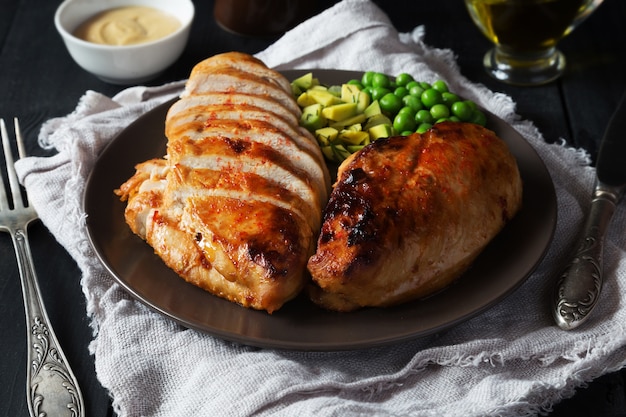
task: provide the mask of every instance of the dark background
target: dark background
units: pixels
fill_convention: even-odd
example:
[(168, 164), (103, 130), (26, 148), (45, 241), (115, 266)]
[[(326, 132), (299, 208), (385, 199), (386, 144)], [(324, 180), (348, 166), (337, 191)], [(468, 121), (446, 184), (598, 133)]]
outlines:
[[(472, 24), (461, 0), (443, 2), (427, 1), (376, 1), (388, 14), (399, 31), (406, 32), (418, 25), (425, 25), (427, 45), (452, 49), (458, 57), (461, 72), (472, 81), (484, 84), (491, 89), (509, 94), (518, 104), (518, 113), (524, 118), (532, 120), (550, 143), (563, 138), (571, 145), (586, 148), (594, 158), (605, 126), (625, 87), (626, 61), (626, 2), (622, 0), (606, 0), (595, 14), (560, 44), (568, 59), (568, 71), (559, 81), (540, 87), (512, 87), (490, 80), (481, 67), (482, 56), (490, 45)], [(112, 96), (125, 87), (108, 85), (80, 69), (71, 59), (54, 27), (53, 14), (60, 1), (40, 0), (0, 0), (0, 117), (10, 120), (14, 115), (20, 118), (30, 154), (46, 155), (36, 144), (38, 131), (45, 120), (70, 113), (86, 90), (90, 89)], [(74, 262), (39, 222), (31, 228), (31, 243), (40, 284), (53, 326), (80, 383), (85, 398), (88, 417), (111, 416), (110, 399), (95, 377), (93, 358), (87, 353), (92, 334), (85, 312), (85, 302), (80, 285), (80, 272)], [(0, 330), (1, 334), (0, 355), (0, 416), (27, 416), (25, 381), (26, 360), (25, 327), (20, 284), (10, 239), (7, 235), (0, 239)], [(274, 39), (244, 37), (224, 31), (213, 20), (213, 2), (196, 0), (196, 16), (189, 43), (182, 57), (159, 78), (147, 84), (154, 85), (185, 78), (195, 63), (213, 54), (233, 50), (255, 53), (267, 47)], [(576, 396), (557, 405), (550, 416), (626, 416), (624, 371), (603, 376), (577, 392)], [(336, 2), (318, 0), (316, 12)]]

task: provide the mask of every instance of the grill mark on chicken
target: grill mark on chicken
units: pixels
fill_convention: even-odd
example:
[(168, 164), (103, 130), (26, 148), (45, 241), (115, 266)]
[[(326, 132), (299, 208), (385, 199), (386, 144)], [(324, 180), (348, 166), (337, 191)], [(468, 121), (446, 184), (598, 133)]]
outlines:
[[(298, 176), (305, 178), (316, 187), (316, 191), (324, 200), (328, 198), (327, 188), (324, 184), (330, 181), (327, 169), (308, 152), (298, 149), (291, 137), (261, 121), (215, 120), (203, 122), (203, 128), (198, 132), (193, 132), (195, 126), (202, 122), (189, 123), (187, 131), (176, 131), (171, 134), (180, 139), (169, 142), (168, 147), (171, 162), (175, 164), (180, 162), (178, 155), (184, 155), (193, 148), (188, 148), (189, 143), (197, 143), (203, 146), (208, 140), (223, 139), (248, 141), (252, 144), (250, 150), (254, 149), (258, 154), (259, 158), (268, 158), (268, 162), (277, 162), (276, 155), (282, 156), (282, 159), (289, 159), (289, 164), (283, 162), (281, 166), (299, 166)], [(311, 179), (320, 177), (325, 179), (323, 183)], [(267, 154), (260, 154), (263, 146), (267, 149)], [(201, 148), (201, 153), (210, 153), (207, 149)]]
[(290, 83), (284, 77), (276, 77), (276, 73), (272, 70), (268, 69), (263, 62), (256, 58), (244, 53), (235, 52), (231, 52), (227, 54), (224, 54), (220, 60), (205, 60), (197, 64), (192, 71), (190, 78), (197, 74), (206, 72), (208, 68), (231, 67), (243, 71), (252, 71), (268, 82), (274, 83), (282, 88), (286, 91), (291, 91)]
[[(322, 191), (316, 187), (317, 183), (309, 179), (309, 173), (296, 166), (295, 164), (273, 148), (257, 142), (249, 142), (249, 146), (240, 153), (233, 152), (227, 141), (223, 138), (205, 138), (197, 141), (183, 140), (169, 145), (172, 149), (171, 154), (182, 155), (182, 159), (178, 161), (177, 165), (182, 165), (194, 169), (209, 169), (226, 173), (240, 173), (245, 174), (254, 173), (283, 187), (288, 191), (297, 195), (313, 207), (320, 206), (316, 203), (318, 194)], [(321, 208), (318, 209), (316, 218), (321, 217)], [(172, 163), (176, 162), (173, 157)]]
[[(221, 120), (248, 121), (256, 121), (264, 123), (255, 125), (259, 128), (269, 128), (283, 133), (291, 138), (300, 149), (308, 153), (314, 158), (318, 158), (317, 145), (312, 139), (309, 134), (305, 134), (300, 128), (296, 127), (282, 117), (274, 114), (258, 107), (245, 104), (241, 104), (236, 106), (231, 104), (214, 104), (212, 105), (196, 106), (188, 108), (175, 114), (168, 125), (168, 135), (174, 136), (188, 129), (194, 129), (199, 132), (201, 131), (201, 123), (204, 121), (206, 127), (211, 126), (211, 121), (217, 119)], [(256, 126), (251, 125), (251, 128)]]
[(306, 129), (299, 127), (299, 119), (301, 112), (293, 113), (280, 102), (269, 97), (264, 97), (256, 95), (233, 92), (208, 92), (201, 95), (197, 95), (185, 97), (185, 100), (181, 100), (174, 103), (169, 110), (168, 114), (172, 117), (181, 112), (185, 112), (194, 107), (199, 108), (213, 106), (231, 106), (236, 109), (237, 108), (248, 106), (252, 108), (259, 108), (286, 121), (290, 124), (304, 136), (308, 138), (311, 143), (315, 144), (314, 138)]
[(208, 68), (196, 77), (190, 77), (183, 95), (187, 94), (194, 95), (192, 94), (200, 95), (215, 92), (240, 92), (248, 94), (254, 94), (269, 97), (278, 101), (292, 112), (297, 113), (301, 111), (291, 94), (291, 90), (287, 91), (273, 83), (267, 81), (255, 74), (230, 67), (222, 67)]

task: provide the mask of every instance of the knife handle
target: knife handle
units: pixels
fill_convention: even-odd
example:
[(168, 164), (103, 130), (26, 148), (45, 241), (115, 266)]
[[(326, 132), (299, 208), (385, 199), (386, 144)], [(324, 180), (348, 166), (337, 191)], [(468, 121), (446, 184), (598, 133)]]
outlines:
[(621, 194), (621, 187), (612, 187), (599, 183), (596, 187), (588, 216), (580, 238), (577, 251), (560, 276), (557, 282), (555, 304), (553, 311), (556, 322), (563, 330), (569, 330), (577, 327), (587, 319), (589, 314), (595, 306), (600, 294), (603, 283), (603, 264), (602, 260), (605, 234)]

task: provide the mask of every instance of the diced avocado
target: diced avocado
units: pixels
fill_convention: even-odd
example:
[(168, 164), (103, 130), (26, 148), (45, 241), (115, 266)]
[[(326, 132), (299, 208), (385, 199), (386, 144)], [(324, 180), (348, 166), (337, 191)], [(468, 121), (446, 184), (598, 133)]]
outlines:
[(336, 140), (339, 133), (337, 129), (330, 127), (324, 127), (315, 131), (315, 136), (318, 141), (322, 146), (329, 145), (330, 142)]
[(317, 103), (308, 106), (303, 109), (300, 121), (300, 124), (308, 130), (312, 132), (325, 126), (327, 121), (322, 111), (324, 107), (321, 104)]
[[(362, 125), (359, 123), (355, 123), (347, 126), (345, 126), (344, 130), (357, 131), (362, 131)], [(355, 116), (356, 117), (359, 115)]]
[(358, 103), (359, 99), (359, 95), (361, 91), (357, 85), (349, 84), (343, 84), (341, 87), (341, 100), (347, 103)]
[(382, 113), (378, 100), (375, 100), (369, 104), (363, 111), (367, 118), (369, 118), (375, 115), (380, 114)]
[(292, 94), (295, 98), (296, 97), (300, 96), (303, 92), (303, 90), (295, 84), (291, 83), (291, 88)]
[(353, 145), (357, 145), (362, 144), (365, 140), (369, 139), (369, 133), (365, 131), (344, 130), (339, 133), (338, 139), (345, 143)]
[(334, 159), (334, 155), (333, 153), (332, 146), (328, 145), (324, 146), (321, 146), (321, 150), (325, 157), (329, 160), (333, 161)]
[(368, 130), (377, 125), (384, 124), (386, 124), (392, 126), (393, 124), (391, 120), (386, 116), (383, 114), (376, 114), (368, 119), (366, 124), (364, 128), (364, 130)]
[(341, 99), (341, 86), (335, 85), (333, 85), (328, 87), (328, 91), (336, 97)]
[(365, 113), (365, 111), (371, 104), (371, 100), (370, 95), (362, 91), (360, 91), (358, 96), (357, 105), (357, 111), (360, 113)]
[(318, 102), (313, 98), (305, 91), (298, 96), (297, 100), (296, 100), (298, 105), (302, 108), (306, 107), (310, 105), (315, 104)]
[(321, 104), (325, 107), (331, 106), (340, 103), (340, 99), (325, 89), (317, 89), (313, 88), (308, 90), (307, 93), (311, 99), (312, 99), (317, 103)]
[(324, 116), (328, 119), (335, 121), (339, 121), (347, 119), (355, 115), (357, 110), (357, 106), (356, 103), (340, 103), (325, 107), (322, 112)]
[(393, 136), (393, 127), (389, 124), (379, 124), (372, 127), (368, 130), (371, 140), (376, 140), (380, 138), (384, 138), (388, 137)]
[(346, 146), (346, 148), (349, 152), (354, 153), (362, 149), (365, 145), (348, 145), (350, 146)]
[(319, 80), (318, 82), (317, 79), (313, 78), (313, 76), (312, 72), (309, 72), (293, 80), (291, 84), (297, 86), (301, 91), (305, 91), (315, 85), (319, 84)]
[(346, 119), (331, 123), (330, 126), (336, 129), (340, 130), (346, 127), (364, 123), (366, 120), (366, 118), (363, 113), (360, 113)]
[(328, 160), (337, 162), (341, 162), (345, 159), (350, 156), (351, 152), (349, 152), (343, 145), (337, 144), (339, 145), (335, 145), (323, 146), (321, 148), (322, 152)]

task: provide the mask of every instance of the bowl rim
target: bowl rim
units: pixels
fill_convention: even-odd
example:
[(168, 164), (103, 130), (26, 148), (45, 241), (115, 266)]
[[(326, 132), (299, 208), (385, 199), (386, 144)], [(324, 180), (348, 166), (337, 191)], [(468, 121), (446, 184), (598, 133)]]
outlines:
[(195, 6), (191, 0), (176, 0), (177, 6), (185, 4), (190, 8), (189, 18), (184, 21), (180, 19), (181, 23), (180, 27), (173, 32), (163, 37), (149, 41), (126, 45), (116, 45), (102, 44), (86, 41), (76, 36), (61, 23), (61, 15), (67, 8), (76, 3), (88, 4), (94, 6), (94, 12), (90, 17), (104, 11), (120, 7), (133, 6), (140, 6), (149, 7), (163, 11), (156, 3), (150, 2), (141, 2), (141, 0), (116, 0), (122, 4), (111, 5), (111, 7), (102, 7), (103, 2), (94, 2), (87, 0), (64, 0), (56, 9), (54, 17), (54, 23), (57, 30), (66, 41), (70, 41), (78, 45), (98, 50), (111, 51), (129, 51), (146, 47), (165, 42), (189, 31), (195, 17)]

